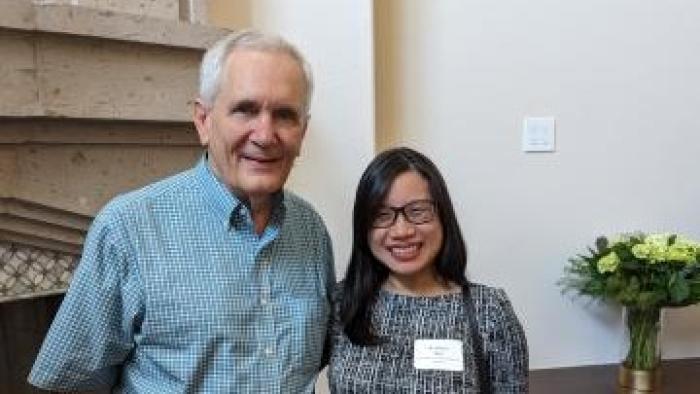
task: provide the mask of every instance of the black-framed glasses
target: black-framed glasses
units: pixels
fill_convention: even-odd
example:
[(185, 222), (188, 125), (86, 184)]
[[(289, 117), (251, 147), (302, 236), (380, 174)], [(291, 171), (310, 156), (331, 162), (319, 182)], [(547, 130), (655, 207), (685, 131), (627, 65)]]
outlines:
[(382, 206), (378, 211), (374, 217), (372, 223), (372, 228), (389, 228), (395, 223), (399, 214), (402, 214), (407, 221), (415, 225), (427, 223), (435, 219), (436, 212), (435, 203), (431, 200), (425, 199), (423, 200), (416, 200), (404, 205), (405, 206), (397, 207)]

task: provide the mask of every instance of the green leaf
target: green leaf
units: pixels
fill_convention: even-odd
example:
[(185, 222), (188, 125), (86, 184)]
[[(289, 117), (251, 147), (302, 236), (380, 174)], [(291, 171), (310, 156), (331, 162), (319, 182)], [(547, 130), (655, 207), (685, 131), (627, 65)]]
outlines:
[(697, 281), (689, 281), (689, 299), (692, 301), (696, 302), (700, 302), (700, 280), (695, 280)]
[(700, 279), (700, 264), (697, 262), (692, 262), (687, 264), (681, 269), (680, 274), (684, 276), (686, 278), (692, 278), (693, 276), (697, 276), (697, 279)]
[(635, 259), (633, 257), (630, 259), (631, 255), (629, 255), (626, 259), (622, 260), (620, 265), (622, 269), (629, 270), (638, 270), (642, 269), (643, 266)]
[(629, 282), (628, 284), (629, 288), (633, 289), (636, 291), (638, 291), (640, 286), (640, 282), (637, 276), (635, 275), (633, 275), (629, 277)]
[(667, 241), (667, 245), (670, 246), (676, 243), (677, 235), (676, 234), (672, 234), (668, 239)]
[(598, 251), (601, 254), (607, 250), (608, 248), (609, 243), (607, 238), (603, 236), (596, 238), (595, 244)]
[(619, 245), (614, 249), (616, 253), (622, 261), (636, 261), (637, 259), (632, 253), (630, 248), (624, 245)]
[(654, 292), (653, 290), (656, 305), (666, 305), (668, 302), (668, 295), (667, 291), (663, 288), (655, 288)]
[(680, 303), (690, 296), (690, 287), (686, 279), (676, 274), (673, 274), (669, 282), (669, 293), (671, 300), (675, 303)]
[(624, 282), (619, 275), (612, 275), (606, 279), (605, 284), (605, 293), (613, 295), (619, 292), (624, 286)]
[(638, 278), (635, 276), (630, 276), (628, 279), (627, 284), (622, 287), (621, 291), (617, 294), (616, 298), (621, 304), (626, 305), (637, 305), (638, 301), (640, 286)]
[(599, 281), (591, 281), (587, 283), (586, 283), (584, 287), (581, 289), (582, 293), (590, 295), (602, 295), (604, 292), (604, 284)]
[(658, 298), (658, 294), (653, 291), (641, 291), (638, 296), (638, 303), (639, 307), (644, 308), (648, 308), (656, 305)]

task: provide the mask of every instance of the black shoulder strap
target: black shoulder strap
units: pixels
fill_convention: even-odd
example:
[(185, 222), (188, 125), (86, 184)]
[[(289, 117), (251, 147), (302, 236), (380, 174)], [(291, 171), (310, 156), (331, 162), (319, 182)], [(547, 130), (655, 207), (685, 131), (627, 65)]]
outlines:
[(485, 357), (484, 352), (482, 339), (478, 329), (478, 325), (476, 319), (476, 308), (472, 298), (469, 284), (468, 285), (463, 286), (463, 295), (466, 313), (469, 321), (470, 333), (478, 375), (480, 392), (483, 394), (491, 394), (492, 392), (489, 360)]

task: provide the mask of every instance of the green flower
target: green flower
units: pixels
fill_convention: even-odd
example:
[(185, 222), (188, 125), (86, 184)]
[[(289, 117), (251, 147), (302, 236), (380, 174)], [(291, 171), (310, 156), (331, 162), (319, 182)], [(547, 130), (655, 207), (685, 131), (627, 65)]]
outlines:
[(676, 239), (676, 243), (681, 244), (688, 245), (693, 247), (697, 249), (700, 249), (700, 242), (696, 242), (687, 237), (682, 235), (678, 235)]
[(636, 258), (641, 259), (649, 259), (651, 255), (652, 251), (652, 247), (651, 245), (646, 243), (641, 243), (643, 244), (637, 244), (632, 247), (632, 253)]
[(632, 253), (637, 259), (645, 260), (650, 264), (655, 264), (661, 262), (667, 262), (671, 260), (676, 261), (681, 261), (685, 262), (688, 258), (685, 247), (678, 247), (672, 253), (672, 247), (674, 246), (669, 247), (670, 234), (653, 234), (644, 238), (644, 242), (643, 243), (632, 246)]
[(602, 274), (608, 272), (612, 273), (616, 271), (620, 263), (620, 259), (615, 252), (612, 252), (599, 259), (597, 263), (597, 268), (598, 272)]
[(685, 263), (688, 264), (696, 261), (696, 257), (698, 250), (698, 245), (690, 240), (682, 239), (677, 241), (668, 248), (667, 257), (668, 260)]
[(682, 306), (700, 303), (700, 243), (683, 236), (665, 233), (656, 234), (628, 233), (613, 237), (597, 237), (594, 247), (589, 247), (588, 252), (571, 259), (561, 283), (566, 291), (575, 291), (579, 294), (614, 301), (633, 308), (660, 308), (670, 306)]
[(653, 245), (665, 246), (668, 245), (668, 241), (671, 236), (671, 234), (663, 233), (659, 234), (651, 234), (645, 237), (644, 239), (644, 243), (647, 243)]

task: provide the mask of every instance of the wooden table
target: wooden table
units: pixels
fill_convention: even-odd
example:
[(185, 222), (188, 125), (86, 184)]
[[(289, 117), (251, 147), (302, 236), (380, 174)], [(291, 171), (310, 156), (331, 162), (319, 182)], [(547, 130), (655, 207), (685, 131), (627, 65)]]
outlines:
[[(530, 394), (615, 394), (626, 392), (618, 391), (617, 378), (618, 364), (577, 367), (534, 370), (530, 372)], [(690, 359), (667, 360), (662, 362), (662, 385), (661, 390), (655, 393), (672, 394), (700, 394), (700, 358), (692, 358)]]

